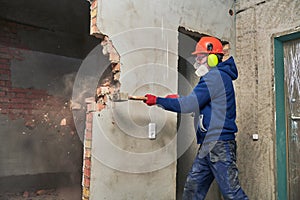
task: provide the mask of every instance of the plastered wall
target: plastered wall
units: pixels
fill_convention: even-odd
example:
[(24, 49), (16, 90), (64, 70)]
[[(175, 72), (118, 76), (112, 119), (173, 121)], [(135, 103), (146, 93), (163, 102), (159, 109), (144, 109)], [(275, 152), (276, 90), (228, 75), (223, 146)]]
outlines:
[[(107, 35), (120, 55), (121, 71), (120, 81), (121, 85), (120, 90), (133, 95), (143, 95), (150, 93), (161, 96), (172, 93), (177, 93), (178, 80), (181, 76), (177, 71), (178, 53), (178, 27), (181, 26), (202, 33), (215, 36), (228, 41), (234, 46), (235, 40), (235, 34), (234, 17), (229, 14), (230, 9), (234, 10), (233, 1), (181, 1), (177, 0), (167, 1), (144, 1), (138, 0), (112, 1), (91, 1), (92, 15), (91, 24), (93, 32)], [(126, 102), (118, 103), (108, 102), (107, 106), (100, 112), (94, 114), (93, 125), (90, 194), (90, 199), (176, 199), (176, 175), (177, 171), (176, 166), (177, 157), (183, 154), (177, 154), (176, 130), (177, 122), (176, 115), (156, 107), (148, 107), (141, 102)], [(153, 140), (148, 140), (148, 125), (151, 121), (157, 124), (157, 139)], [(190, 138), (188, 133), (194, 135), (193, 128), (180, 130)], [(106, 143), (115, 147), (111, 150), (104, 148)], [(113, 153), (117, 149), (124, 153), (120, 156)], [(107, 142), (102, 144), (103, 140), (98, 138), (104, 135)], [(187, 144), (187, 148), (194, 140), (190, 140)], [(210, 17), (213, 12), (214, 16)]]
[[(250, 199), (276, 199), (276, 184), (275, 135), (275, 108), (274, 93), (273, 36), (277, 36), (297, 31), (299, 31), (300, 17), (300, 3), (296, 0), (286, 0), (286, 1), (272, 0), (264, 1), (252, 0), (246, 1), (236, 1), (236, 60), (239, 71), (239, 78), (236, 82), (237, 106), (238, 113), (237, 118), (239, 130), (238, 139), (238, 160), (241, 182)], [(259, 134), (259, 141), (252, 141), (252, 134)]]

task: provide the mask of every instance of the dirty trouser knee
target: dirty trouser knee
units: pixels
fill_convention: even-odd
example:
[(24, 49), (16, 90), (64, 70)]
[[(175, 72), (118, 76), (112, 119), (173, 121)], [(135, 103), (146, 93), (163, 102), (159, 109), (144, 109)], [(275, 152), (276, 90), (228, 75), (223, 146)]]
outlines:
[(213, 173), (212, 172), (209, 166), (209, 162), (208, 162), (206, 157), (202, 158), (201, 159), (198, 152), (196, 159), (195, 157), (195, 159), (191, 169), (187, 177), (187, 179), (184, 188), (182, 200), (204, 200), (207, 193), (211, 184), (214, 179)]
[(218, 141), (214, 146), (211, 151), (204, 156), (200, 156), (198, 151), (197, 156), (194, 161), (192, 168), (188, 175), (184, 190), (183, 196), (183, 200), (200, 200), (204, 199), (211, 184), (211, 183), (215, 177), (218, 184), (224, 199), (247, 200), (248, 198), (240, 186), (238, 179), (238, 171), (236, 165), (236, 145), (235, 141)]
[(222, 194), (225, 200), (248, 200), (247, 196), (242, 189), (239, 182), (238, 175), (238, 171), (236, 163), (236, 142), (233, 140), (229, 141), (218, 141), (208, 155), (210, 159), (210, 167)]

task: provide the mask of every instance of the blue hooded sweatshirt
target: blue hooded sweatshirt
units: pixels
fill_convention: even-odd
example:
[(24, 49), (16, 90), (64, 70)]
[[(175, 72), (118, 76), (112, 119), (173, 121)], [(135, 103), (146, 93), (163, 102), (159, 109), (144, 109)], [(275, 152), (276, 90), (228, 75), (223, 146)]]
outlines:
[(198, 144), (220, 140), (234, 140), (237, 127), (235, 122), (236, 118), (236, 107), (234, 87), (232, 81), (237, 79), (238, 75), (238, 72), (233, 58), (231, 57), (227, 60), (220, 63), (206, 74), (200, 78), (200, 80), (193, 90), (189, 95), (174, 99), (170, 98), (164, 98), (158, 97), (156, 104), (163, 108), (163, 109), (179, 113), (194, 113), (194, 122)]

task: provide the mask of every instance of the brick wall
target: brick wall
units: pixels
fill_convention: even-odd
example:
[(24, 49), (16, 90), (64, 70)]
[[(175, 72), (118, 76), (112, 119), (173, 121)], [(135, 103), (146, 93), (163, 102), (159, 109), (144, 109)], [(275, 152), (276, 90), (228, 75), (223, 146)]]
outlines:
[[(52, 185), (54, 187), (64, 181), (64, 185), (75, 183), (80, 184), (81, 179), (80, 172), (82, 165), (82, 144), (75, 128), (72, 113), (70, 109), (70, 94), (57, 95), (56, 91), (62, 94), (65, 89), (62, 81), (56, 84), (58, 89), (51, 86), (44, 86), (36, 85), (33, 80), (44, 80), (46, 75), (49, 80), (63, 80), (62, 77), (72, 69), (75, 75), (78, 68), (67, 66), (68, 70), (59, 69), (60, 64), (68, 64), (68, 61), (64, 62), (54, 60), (53, 64), (57, 64), (55, 75), (48, 73), (40, 74), (32, 72), (32, 76), (23, 76), (24, 69), (30, 69), (31, 60), (36, 55), (46, 55), (43, 57), (59, 58), (64, 61), (65, 56), (60, 56), (59, 52), (55, 54), (55, 48), (51, 47), (49, 52), (39, 51), (40, 46), (47, 49), (43, 42), (48, 39), (41, 37), (36, 37), (34, 43), (41, 43), (34, 49), (29, 48), (26, 44), (32, 40), (23, 40), (24, 33), (28, 36), (32, 34), (37, 35), (41, 31), (37, 28), (1, 19), (0, 24), (0, 108), (1, 128), (0, 133), (2, 139), (0, 143), (1, 149), (0, 182), (7, 180), (11, 181), (7, 185), (15, 185), (15, 187), (6, 187), (6, 189), (22, 190), (33, 186), (38, 187), (43, 184), (38, 181), (43, 179), (34, 178), (50, 174), (49, 180), (54, 180), (50, 177), (57, 177), (55, 181), (48, 181), (48, 185)], [(52, 72), (53, 69), (38, 65), (37, 67), (47, 72)], [(20, 176), (25, 176), (28, 178), (22, 180), (22, 184), (18, 184)], [(67, 174), (69, 179), (61, 178), (61, 174)], [(78, 58), (69, 57), (68, 60), (72, 59), (80, 62)], [(26, 86), (22, 87), (22, 83), (29, 83), (30, 87)], [(27, 57), (28, 51), (32, 57)], [(24, 79), (21, 82), (19, 76)], [(27, 63), (25, 67), (22, 63)], [(29, 179), (33, 176), (33, 180)]]
[(93, 113), (91, 112), (95, 111), (95, 107), (94, 109), (92, 108), (95, 103), (94, 98), (89, 98), (91, 99), (87, 99), (87, 110), (85, 127), (84, 144), (83, 164), (83, 169), (82, 188), (82, 200), (89, 200), (90, 192), (90, 184), (91, 166), (91, 153), (92, 145), (91, 147), (92, 141), (92, 131)]
[(12, 86), (11, 71), (11, 64), (13, 59), (21, 60), (26, 58), (22, 57), (21, 50), (26, 50), (26, 48), (23, 44), (18, 34), (21, 31), (38, 31), (37, 29), (12, 22), (1, 20), (0, 25), (2, 28), (0, 32), (0, 113), (8, 116), (10, 120), (20, 119), (20, 118), (25, 120), (25, 125), (32, 128), (36, 123), (46, 123), (53, 126), (60, 125), (60, 122), (65, 118), (57, 116), (65, 116), (68, 118), (67, 122), (73, 127), (70, 113), (68, 110), (68, 102), (58, 97), (49, 94), (46, 90), (31, 88), (21, 88)]
[(97, 26), (97, 20), (98, 4), (98, 0), (89, 0), (90, 4), (91, 4), (90, 9), (90, 34), (96, 37), (102, 37), (102, 34)]

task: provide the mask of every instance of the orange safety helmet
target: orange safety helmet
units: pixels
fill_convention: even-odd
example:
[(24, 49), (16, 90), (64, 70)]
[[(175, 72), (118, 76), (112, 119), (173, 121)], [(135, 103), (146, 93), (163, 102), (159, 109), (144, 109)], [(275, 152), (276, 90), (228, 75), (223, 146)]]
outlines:
[(195, 51), (191, 54), (194, 55), (203, 53), (210, 54), (224, 54), (223, 49), (222, 43), (217, 38), (206, 36), (202, 37), (201, 38), (197, 44), (196, 47)]

